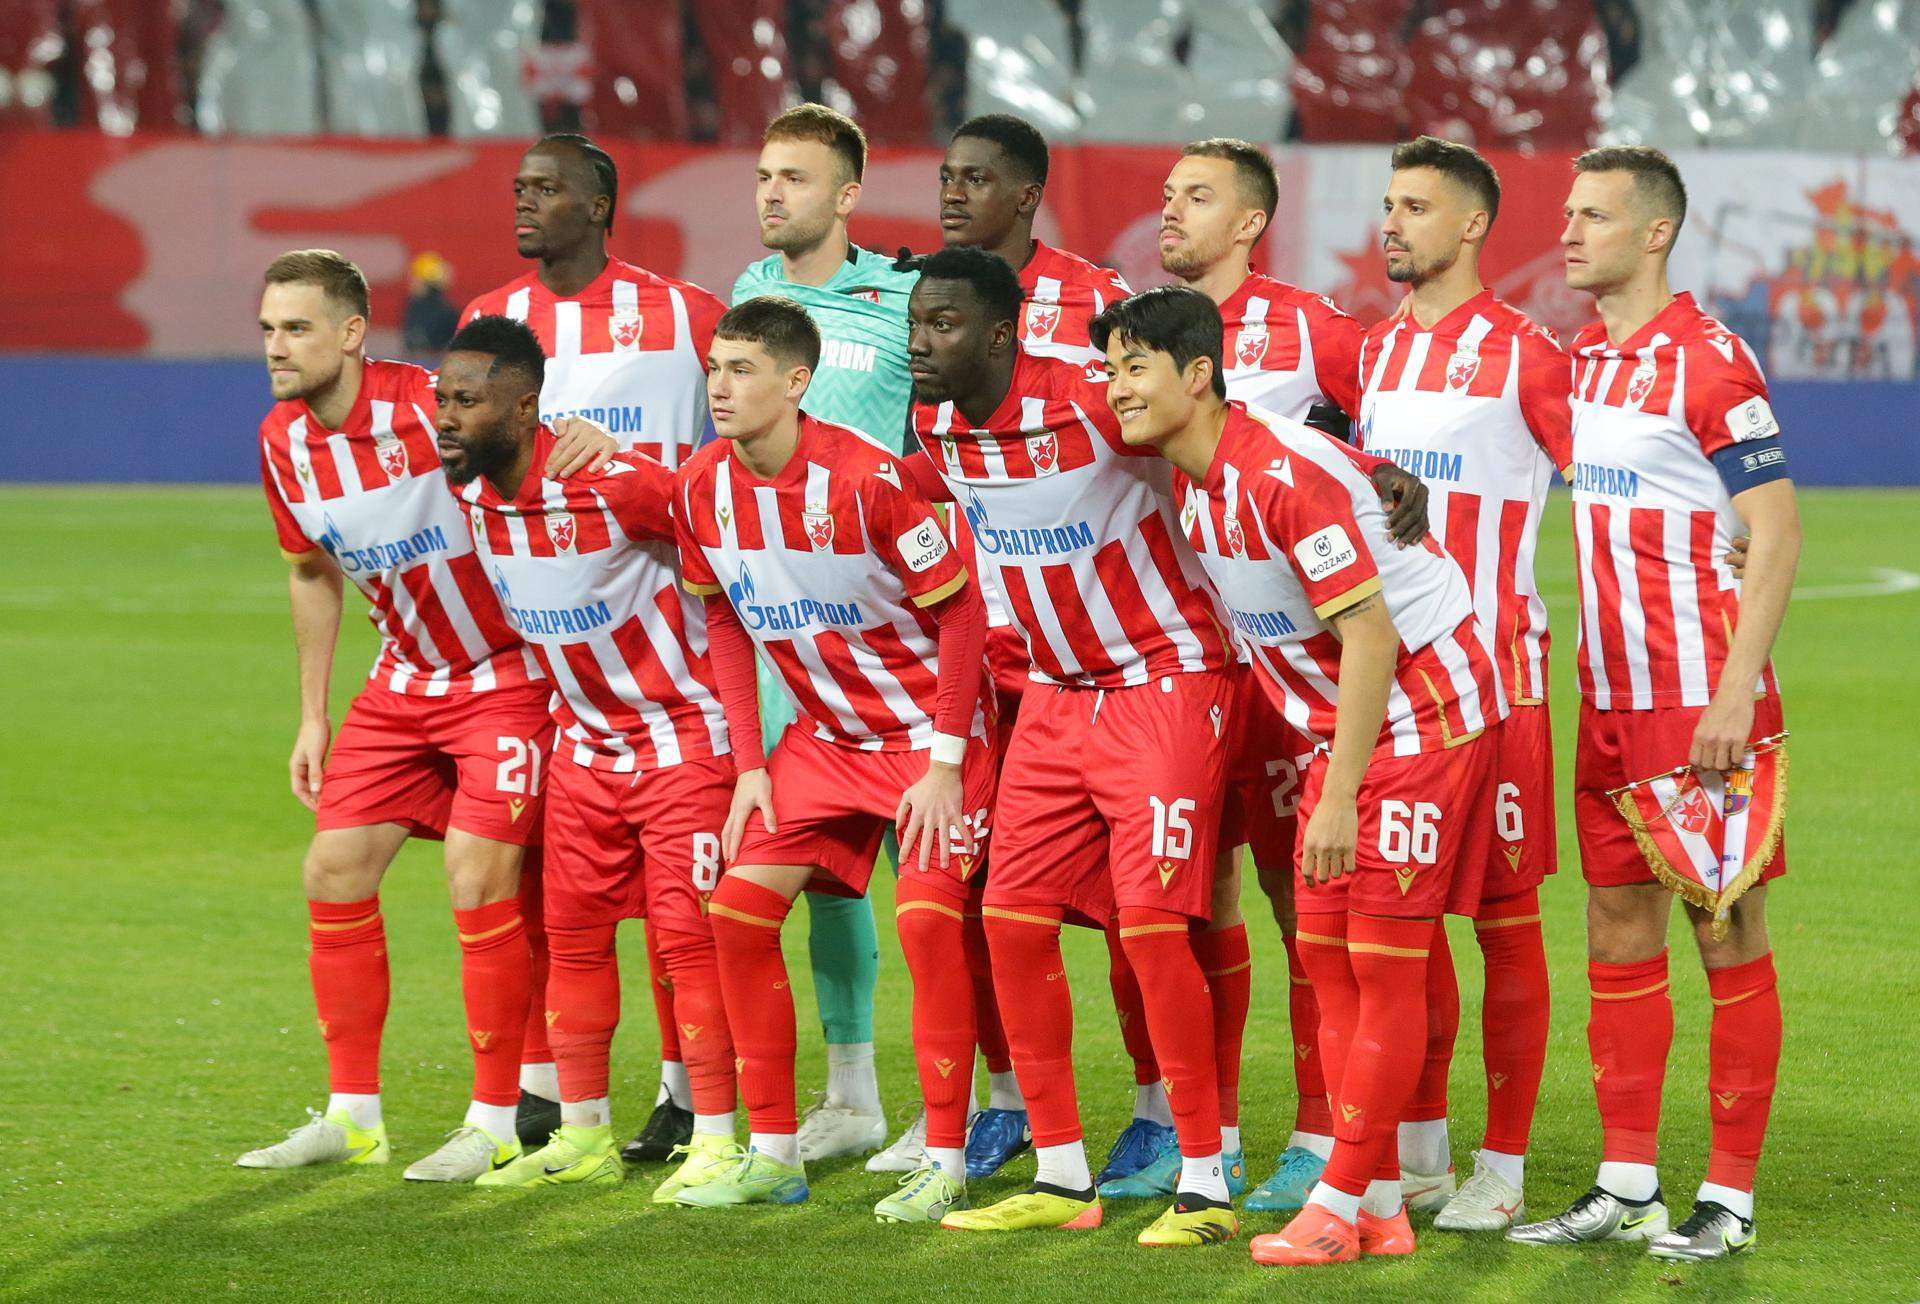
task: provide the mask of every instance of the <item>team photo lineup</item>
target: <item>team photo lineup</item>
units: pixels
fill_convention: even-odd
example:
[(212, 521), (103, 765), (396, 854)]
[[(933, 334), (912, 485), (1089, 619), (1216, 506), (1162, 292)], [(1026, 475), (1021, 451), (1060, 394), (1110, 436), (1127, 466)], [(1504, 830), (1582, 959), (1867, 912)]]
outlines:
[[(1138, 1245), (1190, 1249), (1239, 1240), (1263, 1267), (1342, 1266), (1464, 1235), (1570, 1257), (1619, 1241), (1662, 1261), (1720, 1261), (1757, 1248), (1756, 1183), (1784, 1036), (1765, 902), (1783, 873), (1788, 731), (1771, 659), (1800, 561), (1801, 527), (1789, 462), (1756, 353), (1666, 275), (1688, 214), (1685, 178), (1657, 148), (1604, 146), (1567, 158), (1563, 193), (1503, 196), (1563, 212), (1564, 282), (1592, 324), (1562, 340), (1486, 289), (1478, 269), (1504, 200), (1495, 168), (1470, 146), (1425, 135), (1379, 151), (1378, 257), (1401, 302), (1375, 326), (1258, 269), (1283, 203), (1267, 148), (1222, 137), (1167, 150), (1155, 289), (1035, 238), (1050, 162), (1043, 133), (1012, 114), (974, 116), (955, 131), (925, 196), (945, 241), (938, 249), (864, 249), (850, 238), (868, 152), (855, 121), (808, 103), (767, 124), (753, 189), (760, 240), (732, 285), (702, 287), (621, 258), (615, 161), (584, 135), (543, 136), (490, 194), (530, 270), (469, 303), (434, 367), (369, 358), (369, 279), (339, 252), (292, 247), (262, 268), (260, 480), (287, 574), (300, 689), (288, 781), (315, 828), (302, 867), (313, 1001), (328, 1065), (324, 1107), (273, 1142), (302, 1100), (265, 1101), (243, 1169), (402, 1165), (405, 1181), (517, 1189), (499, 1200), (567, 1200), (570, 1186), (634, 1185), (623, 1198), (681, 1207), (686, 1237), (744, 1205), (804, 1205), (818, 1184), (867, 1182), (874, 1218), (904, 1237), (966, 1232), (1018, 1256), (1037, 1231), (1100, 1232), (1121, 1201), (1158, 1209)], [(473, 1082), (464, 1116), (407, 1120), (409, 1138), (449, 1128), (438, 1147), (388, 1142), (380, 1045), (391, 993), (381, 879), (412, 838), (442, 842)], [(1549, 1003), (1584, 1000), (1592, 1098), (1592, 1186), (1563, 1208), (1528, 1203), (1527, 1156), (1549, 1055)], [(1074, 1048), (1117, 1033), (1133, 1068), (1133, 1119), (1112, 1139), (1084, 1133), (1078, 1092), (1108, 1089)], [(1710, 1145), (1659, 1164), (1662, 1083), (1677, 1060), (1705, 1063)], [(347, 579), (367, 600), (379, 655), (350, 706), (328, 701)], [(1104, 931), (1112, 1018), (1075, 1028), (1063, 926)], [(1668, 938), (1678, 896), (1712, 1003), (1706, 1041), (1675, 1032)], [(1551, 990), (1541, 901), (1584, 893), (1587, 990)], [(1291, 1081), (1241, 1077), (1250, 1007), (1286, 996)], [(651, 1008), (661, 1048), (655, 1093), (622, 1097), (609, 1048)], [(1546, 580), (1578, 592), (1576, 684), (1549, 685)], [(1571, 492), (1573, 575), (1536, 576), (1536, 547), (1556, 476)], [(902, 1128), (881, 1107), (877, 1062), (910, 1055), (923, 1108)], [(882, 971), (870, 883), (885, 875), (906, 972)], [(1573, 829), (1560, 828), (1549, 701), (1574, 758)], [(874, 1025), (877, 985), (911, 986), (911, 1037)], [(1456, 1055), (1487, 1082), (1484, 1118), (1448, 1108)], [(804, 1112), (795, 1061), (819, 1026), (828, 1078)], [(796, 1006), (783, 940), (804, 939), (817, 1009)], [(1463, 970), (1474, 970), (1483, 1044), (1457, 1046)], [(644, 930), (646, 975), (617, 963), (616, 930)], [(969, 1193), (1005, 1168), (1032, 1181), (996, 1201)], [(1250, 931), (1282, 939), (1285, 967), (1255, 965)], [(1469, 920), (1475, 948), (1449, 948), (1446, 916)]]

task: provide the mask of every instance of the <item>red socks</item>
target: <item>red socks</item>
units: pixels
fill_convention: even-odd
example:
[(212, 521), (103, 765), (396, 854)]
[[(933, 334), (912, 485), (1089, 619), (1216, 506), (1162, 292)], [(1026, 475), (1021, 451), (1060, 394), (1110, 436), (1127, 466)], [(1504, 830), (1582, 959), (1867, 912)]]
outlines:
[(1550, 1013), (1550, 997), (1537, 890), (1488, 904), (1474, 926), (1486, 973), (1482, 1017), (1483, 1057), (1488, 1086), (1488, 1113), (1482, 1148), (1516, 1156), (1526, 1153), (1546, 1055)]
[(1706, 973), (1713, 1005), (1710, 1029), (1709, 1072), (1711, 1143), (1706, 1182), (1739, 1190), (1752, 1190), (1776, 1083), (1782, 1040), (1782, 1013), (1771, 952), (1754, 960)]
[(772, 1134), (791, 1134), (797, 1131), (794, 1068), (796, 1041), (794, 1007), (780, 941), (781, 928), (793, 903), (773, 890), (729, 874), (714, 893), (708, 907), (719, 965), (720, 987), (733, 1043), (740, 1095), (746, 1105), (751, 1131)]
[(734, 1050), (720, 984), (716, 945), (712, 935), (648, 928), (649, 966), (657, 971), (656, 986), (663, 981), (672, 993), (670, 1015), (677, 1020), (675, 1054), (683, 1057), (689, 1078), (692, 1112), (703, 1115), (731, 1113), (736, 1102)]
[(549, 927), (550, 967), (545, 1016), (563, 1101), (574, 1102), (606, 1098), (609, 1093), (609, 1048), (620, 1014), (620, 986), (613, 924), (574, 928)]
[[(1321, 1013), (1314, 986), (1309, 978), (1296, 937), (1283, 935), (1288, 965), (1288, 999), (1297, 1099), (1294, 1131), (1330, 1137), (1333, 1129), (1320, 1047)], [(1338, 919), (1344, 931), (1344, 915), (1331, 917)], [(1310, 916), (1317, 921), (1325, 917)]]
[(520, 1056), (522, 1064), (545, 1064), (554, 1061), (547, 1034), (545, 994), (550, 964), (549, 952), (544, 923), (543, 894), (543, 852), (538, 846), (526, 849), (522, 865), (519, 900), (529, 952), (529, 999)]
[(1403, 1121), (1416, 1122), (1446, 1119), (1448, 1110), (1448, 1078), (1460, 1020), (1459, 988), (1443, 919), (1433, 920), (1434, 935), (1428, 947), (1429, 965), (1426, 980), (1427, 1017), (1424, 1058), (1418, 1082)]
[(1420, 1076), (1429, 1012), (1426, 987), (1436, 921), (1350, 915), (1347, 953), (1358, 994), (1358, 1017), (1346, 1064), (1341, 1071), (1334, 1112), (1336, 1144), (1323, 1179), (1339, 1191), (1361, 1196), (1374, 1178), (1399, 1170), (1395, 1161), (1398, 1129)]
[(895, 923), (913, 985), (912, 1025), (914, 1050), (927, 1118), (926, 1145), (939, 1148), (965, 1147), (975, 1041), (973, 983), (963, 964), (965, 919), (954, 905), (919, 888), (915, 880), (904, 877), (899, 881)]
[(1220, 1096), (1215, 1067), (1216, 1045), (1212, 1002), (1191, 935), (1192, 920), (1183, 914), (1141, 907), (1123, 907), (1117, 912), (1120, 938), (1133, 969), (1138, 975), (1155, 1059), (1159, 1065), (1183, 1156), (1204, 1157), (1221, 1152)]
[(1117, 913), (1107, 924), (1106, 935), (1109, 957), (1109, 982), (1124, 1047), (1133, 1064), (1136, 1086), (1146, 1086), (1161, 1080), (1161, 1073), (1148, 1029), (1144, 1002), (1139, 983), (1120, 935)]
[(469, 1035), (475, 1062), (473, 1101), (491, 1105), (517, 1105), (519, 1068), (530, 995), (529, 954), (519, 899), (510, 898), (467, 910), (455, 909), (453, 913), (462, 955), (462, 980)]
[(965, 957), (973, 989), (976, 1036), (980, 1052), (990, 1073), (1012, 1072), (1012, 1063), (993, 985), (992, 968), (984, 922), (978, 913), (967, 913), (964, 922)]
[(1589, 1037), (1595, 1093), (1603, 1132), (1602, 1161), (1656, 1164), (1661, 1096), (1674, 1026), (1668, 983), (1668, 956), (1664, 950), (1652, 959), (1626, 964), (1588, 963), (1591, 994)]
[(1212, 998), (1215, 1040), (1215, 1068), (1222, 1126), (1238, 1126), (1239, 1088), (1243, 1040), (1250, 1006), (1252, 981), (1250, 950), (1246, 925), (1242, 922), (1220, 930), (1206, 929), (1193, 936), (1195, 952)]
[(660, 939), (652, 919), (644, 923), (653, 1005), (660, 1037), (662, 1062), (683, 1063), (674, 998), (674, 983), (663, 962)]
[(335, 1093), (376, 1094), (380, 1091), (378, 1063), (381, 1037), (389, 1001), (389, 973), (383, 921), (377, 896), (359, 902), (337, 903), (310, 901), (310, 970), (319, 1027), (328, 1050), (330, 1090)]
[(1358, 1014), (1359, 995), (1348, 953), (1348, 914), (1342, 912), (1300, 915), (1295, 948), (1317, 1001), (1318, 1051), (1326, 1094), (1321, 1103), (1328, 1123), (1322, 1135), (1333, 1136), (1332, 1102), (1337, 1096)]
[(1061, 911), (1040, 907), (1015, 909), (983, 908), (983, 922), (990, 948), (995, 987), (1016, 1073), (1027, 1106), (1035, 1146), (1066, 1145), (1082, 1139), (1071, 1051), (1073, 1016), (1071, 995), (1060, 948)]

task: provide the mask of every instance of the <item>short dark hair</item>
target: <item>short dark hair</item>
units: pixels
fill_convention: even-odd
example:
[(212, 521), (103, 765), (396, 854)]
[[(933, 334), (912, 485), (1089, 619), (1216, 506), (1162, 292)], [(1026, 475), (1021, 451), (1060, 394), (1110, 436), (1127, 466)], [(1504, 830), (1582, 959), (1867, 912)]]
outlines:
[(458, 330), (447, 346), (447, 353), (472, 352), (491, 355), (495, 359), (488, 372), (490, 378), (506, 370), (520, 371), (536, 391), (544, 382), (545, 356), (537, 336), (524, 322), (498, 315), (482, 315), (474, 318)]
[(1265, 149), (1248, 141), (1236, 138), (1214, 137), (1190, 143), (1182, 151), (1182, 157), (1202, 157), (1229, 161), (1234, 167), (1235, 179), (1244, 199), (1264, 212), (1267, 219), (1259, 238), (1263, 238), (1275, 215), (1278, 203), (1278, 182), (1275, 167)]
[(1658, 213), (1673, 220), (1676, 234), (1684, 222), (1687, 209), (1686, 189), (1678, 168), (1667, 154), (1651, 145), (1600, 147), (1586, 151), (1573, 160), (1576, 173), (1623, 171), (1632, 175), (1636, 192), (1644, 199), (1650, 202)]
[(1014, 163), (1026, 180), (1044, 185), (1048, 177), (1050, 156), (1046, 140), (1039, 130), (1025, 120), (1010, 114), (992, 113), (971, 117), (955, 130), (952, 140), (968, 137), (987, 140), (998, 146)]
[(1217, 305), (1208, 295), (1186, 286), (1166, 286), (1143, 291), (1116, 302), (1093, 318), (1088, 329), (1093, 346), (1105, 352), (1111, 338), (1170, 355), (1177, 370), (1183, 371), (1193, 360), (1204, 357), (1212, 362), (1212, 389), (1217, 398), (1226, 398), (1223, 359), (1223, 321)]
[(864, 132), (851, 118), (829, 107), (816, 103), (805, 103), (785, 111), (770, 121), (763, 138), (767, 143), (777, 139), (813, 141), (827, 146), (844, 166), (850, 179), (857, 182), (863, 179), (868, 146)]
[(370, 316), (368, 283), (355, 263), (333, 250), (318, 248), (290, 251), (274, 259), (264, 273), (264, 284), (305, 284), (317, 287), (337, 306), (364, 318)]
[(618, 178), (617, 167), (609, 154), (589, 138), (579, 133), (563, 133), (545, 135), (527, 152), (561, 150), (570, 150), (580, 157), (589, 167), (593, 174), (598, 193), (608, 198), (609, 206), (605, 229), (608, 234), (612, 233), (618, 202)]
[(1392, 170), (1430, 168), (1440, 172), (1473, 193), (1487, 212), (1490, 225), (1497, 216), (1500, 197), (1500, 185), (1496, 171), (1481, 154), (1469, 146), (1427, 135), (1423, 135), (1395, 147), (1391, 161)]
[(817, 369), (822, 346), (821, 336), (817, 325), (800, 302), (785, 296), (768, 295), (752, 298), (732, 307), (718, 319), (713, 337), (732, 341), (760, 343), (782, 365), (803, 365), (811, 371)]
[(947, 246), (927, 256), (920, 266), (920, 281), (942, 280), (967, 282), (997, 321), (1017, 319), (1024, 295), (1017, 275), (1009, 264), (997, 255), (975, 246)]

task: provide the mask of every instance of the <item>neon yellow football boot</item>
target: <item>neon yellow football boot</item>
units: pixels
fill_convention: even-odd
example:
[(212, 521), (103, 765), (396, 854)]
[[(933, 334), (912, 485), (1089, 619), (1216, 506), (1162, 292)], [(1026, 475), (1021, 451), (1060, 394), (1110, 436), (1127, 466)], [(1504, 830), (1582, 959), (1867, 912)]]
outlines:
[(236, 1160), (236, 1166), (260, 1169), (284, 1169), (338, 1162), (352, 1164), (387, 1164), (391, 1159), (391, 1152), (383, 1122), (364, 1129), (356, 1126), (345, 1109), (333, 1110), (324, 1115), (309, 1108), (307, 1123), (289, 1131), (285, 1139), (272, 1145), (247, 1152)]
[(1051, 1190), (1041, 1190), (1037, 1184), (1033, 1188), (983, 1208), (954, 1210), (945, 1215), (940, 1225), (946, 1229), (971, 1231), (1076, 1230), (1097, 1228), (1102, 1224), (1103, 1212), (1098, 1197), (1084, 1200)]
[(653, 1191), (652, 1203), (673, 1204), (680, 1192), (730, 1174), (746, 1156), (746, 1150), (731, 1136), (699, 1134), (695, 1133), (687, 1144), (673, 1147), (672, 1157), (682, 1157), (682, 1163)]
[(475, 1186), (511, 1188), (566, 1184), (604, 1185), (621, 1183), (624, 1174), (610, 1124), (584, 1128), (565, 1124), (553, 1133), (547, 1145), (498, 1169), (477, 1176)]
[(1237, 1217), (1230, 1206), (1200, 1205), (1190, 1209), (1178, 1200), (1140, 1234), (1137, 1241), (1142, 1247), (1157, 1248), (1199, 1246), (1226, 1242), (1238, 1233)]

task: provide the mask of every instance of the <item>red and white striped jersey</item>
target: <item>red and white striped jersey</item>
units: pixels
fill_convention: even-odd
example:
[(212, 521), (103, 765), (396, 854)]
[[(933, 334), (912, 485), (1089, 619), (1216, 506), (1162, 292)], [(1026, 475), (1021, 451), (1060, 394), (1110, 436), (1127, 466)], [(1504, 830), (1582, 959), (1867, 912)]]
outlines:
[[(1774, 439), (1778, 433), (1760, 366), (1749, 346), (1682, 293), (1629, 339), (1615, 346), (1597, 321), (1574, 340), (1573, 451), (1572, 490), (1581, 608), (1578, 674), (1582, 693), (1598, 710), (1707, 705), (1718, 682), (1739, 616), (1740, 583), (1722, 559), (1742, 525), (1713, 457), (1735, 446)], [(1760, 687), (1776, 687), (1770, 665)]]
[(1032, 354), (1078, 362), (1096, 360), (1100, 353), (1091, 344), (1088, 326), (1095, 315), (1132, 292), (1118, 272), (1035, 240), (1032, 256), (1017, 272), (1025, 303), (1018, 323), (1020, 345)]
[(481, 315), (502, 315), (525, 322), (539, 338), (548, 358), (541, 395), (541, 421), (548, 423), (574, 415), (595, 421), (625, 448), (640, 451), (671, 468), (714, 436), (705, 392), (705, 362), (714, 327), (726, 306), (705, 289), (612, 259), (599, 277), (576, 295), (559, 299), (531, 272), (473, 301), (462, 315), (463, 323)]
[(1106, 379), (1086, 366), (1020, 354), (1005, 401), (981, 428), (970, 428), (953, 403), (913, 407), (914, 431), (958, 503), (975, 542), (978, 565), (992, 574), (1014, 625), (1026, 642), (1035, 681), (1103, 688), (1139, 684), (1164, 674), (1219, 669), (1236, 660), (1223, 615), (1191, 550), (1180, 536), (1170, 493), (1170, 468), (1162, 458), (1127, 448), (1105, 399)]
[(1229, 397), (1301, 422), (1316, 403), (1331, 403), (1352, 417), (1359, 411), (1359, 352), (1364, 329), (1359, 322), (1324, 297), (1256, 272), (1249, 275), (1220, 307), (1224, 328), (1224, 378)]
[[(928, 500), (902, 469), (899, 455), (852, 429), (803, 416), (793, 458), (772, 480), (757, 477), (722, 439), (697, 453), (678, 475), (676, 521), (686, 589), (700, 596), (724, 592), (763, 658), (775, 671), (796, 709), (823, 740), (867, 750), (919, 750), (932, 746), (937, 710), (939, 624), (931, 608), (964, 587), (969, 578)], [(984, 738), (987, 716), (976, 705), (971, 732)]]
[(1400, 635), (1401, 648), (1376, 756), (1401, 756), (1443, 749), (1466, 741), (1506, 717), (1489, 644), (1461, 573), (1430, 535), (1420, 546), (1401, 549), (1393, 543), (1373, 484), (1351, 450), (1315, 430), (1270, 414), (1255, 414), (1235, 401), (1203, 484), (1175, 472), (1182, 527), (1254, 655), (1254, 662), (1288, 722), (1316, 745), (1332, 741), (1342, 646), (1332, 632), (1331, 617), (1374, 594), (1380, 594)]
[[(530, 470), (516, 497), (504, 501), (483, 477), (462, 489), (471, 537), (509, 620), (534, 652), (555, 688), (552, 710), (561, 734), (555, 752), (583, 766), (620, 772), (649, 771), (729, 753), (728, 735), (708, 653), (704, 612), (699, 602), (680, 589), (671, 515), (674, 474), (641, 453), (619, 453), (604, 472), (551, 481)], [(531, 466), (542, 467), (554, 441), (544, 426), (536, 439)]]
[(358, 395), (340, 431), (326, 429), (302, 400), (277, 403), (260, 425), (262, 479), (281, 548), (290, 558), (321, 547), (371, 602), (369, 616), (382, 642), (368, 679), (398, 693), (426, 697), (484, 691), (539, 679), (537, 667), (506, 620), (467, 537), (461, 511), (449, 492), (438, 455), (433, 418), (435, 403), (430, 373), (404, 362), (366, 361)]
[(1553, 469), (1570, 461), (1570, 360), (1550, 334), (1485, 289), (1424, 330), (1409, 315), (1370, 327), (1362, 346), (1359, 446), (1399, 464), (1428, 483), (1430, 526), (1467, 576), (1478, 614), (1494, 641), (1503, 691), (1514, 704), (1537, 704), (1546, 700), (1548, 637), (1546, 609), (1535, 579), (1535, 557), (1539, 526)]

